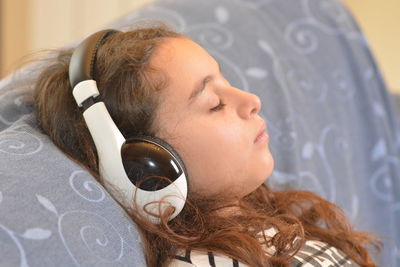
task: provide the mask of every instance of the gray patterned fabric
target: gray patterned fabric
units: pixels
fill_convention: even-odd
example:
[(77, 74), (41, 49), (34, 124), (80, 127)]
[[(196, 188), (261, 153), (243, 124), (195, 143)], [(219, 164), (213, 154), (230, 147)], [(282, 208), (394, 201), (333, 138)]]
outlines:
[[(259, 95), (263, 101), (262, 115), (267, 121), (270, 134), (270, 147), (276, 161), (276, 168), (269, 182), (275, 189), (290, 186), (314, 191), (343, 208), (356, 229), (374, 233), (386, 243), (383, 253), (375, 256), (380, 266), (400, 266), (400, 256), (396, 249), (400, 242), (400, 182), (400, 128), (395, 116), (393, 104), (366, 42), (348, 11), (336, 0), (161, 0), (110, 25), (127, 30), (127, 25), (142, 19), (154, 19), (167, 21), (177, 30), (189, 35), (204, 47), (221, 63), (224, 74), (233, 85)], [(86, 172), (63, 155), (36, 127), (30, 93), (33, 78), (40, 66), (36, 64), (0, 82), (0, 266), (123, 266), (145, 266), (139, 237), (136, 228), (123, 211), (102, 187)]]

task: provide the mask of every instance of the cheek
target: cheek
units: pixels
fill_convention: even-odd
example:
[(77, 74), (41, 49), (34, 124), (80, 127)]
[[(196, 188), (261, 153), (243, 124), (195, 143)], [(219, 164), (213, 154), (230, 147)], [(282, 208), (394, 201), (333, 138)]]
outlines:
[(184, 161), (188, 171), (191, 189), (196, 192), (205, 195), (213, 195), (233, 186), (236, 182), (235, 176), (243, 177), (246, 165), (244, 160), (246, 152), (246, 148), (243, 141), (245, 139), (240, 137), (237, 130), (228, 131), (224, 130), (220, 131), (214, 128), (204, 128), (199, 127), (200, 131), (193, 132), (190, 134), (184, 135), (178, 140), (174, 140), (177, 142), (176, 147)]
[(205, 127), (199, 126), (197, 130), (193, 130), (182, 136), (181, 140), (179, 142), (179, 149), (189, 160), (194, 162), (199, 165), (203, 163), (202, 165), (214, 165), (221, 166), (223, 162), (235, 163), (231, 161), (235, 159), (237, 153), (241, 151), (244, 145), (243, 140), (236, 129), (229, 129), (226, 127)]

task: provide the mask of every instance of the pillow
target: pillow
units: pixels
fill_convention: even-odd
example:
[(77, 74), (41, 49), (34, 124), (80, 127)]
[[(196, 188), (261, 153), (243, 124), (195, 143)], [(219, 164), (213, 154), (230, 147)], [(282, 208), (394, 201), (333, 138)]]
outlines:
[(2, 81), (0, 85), (0, 202), (0, 266), (54, 266), (55, 262), (59, 266), (93, 266), (99, 264), (117, 266), (145, 266), (141, 240), (137, 229), (124, 211), (94, 178), (87, 172), (64, 155), (38, 127), (33, 113), (32, 88), (35, 66), (30, 67)]

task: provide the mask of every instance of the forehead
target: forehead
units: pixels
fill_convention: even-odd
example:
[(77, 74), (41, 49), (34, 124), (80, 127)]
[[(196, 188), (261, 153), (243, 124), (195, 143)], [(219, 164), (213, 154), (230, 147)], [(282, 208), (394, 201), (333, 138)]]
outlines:
[(175, 125), (175, 122), (183, 122), (187, 117), (191, 117), (191, 112), (195, 109), (191, 109), (189, 103), (189, 97), (193, 91), (199, 86), (204, 78), (213, 73), (219, 73), (219, 65), (203, 48), (196, 43), (186, 38), (167, 38), (155, 51), (150, 61), (151, 66), (158, 70), (167, 78), (165, 87), (159, 92), (161, 101), (157, 109), (156, 124), (162, 129), (167, 129), (169, 125)]
[(191, 93), (210, 72), (214, 69), (218, 69), (218, 65), (212, 57), (200, 46), (194, 42), (186, 38), (181, 37), (179, 38), (166, 38), (154, 52), (150, 61), (150, 65), (161, 72), (167, 79), (166, 86), (159, 92), (161, 100), (157, 108), (155, 116), (154, 125), (159, 137), (163, 138), (166, 136), (170, 136), (178, 124), (180, 125), (189, 118), (193, 120), (192, 112), (194, 110), (189, 107), (188, 100)]
[(205, 73), (210, 66), (210, 64), (216, 64), (216, 62), (201, 46), (189, 39), (182, 37), (177, 38), (166, 38), (155, 51), (151, 60), (151, 65), (162, 71), (169, 76), (170, 79), (174, 80), (176, 74), (182, 78), (188, 76), (187, 74), (197, 74), (199, 75)]

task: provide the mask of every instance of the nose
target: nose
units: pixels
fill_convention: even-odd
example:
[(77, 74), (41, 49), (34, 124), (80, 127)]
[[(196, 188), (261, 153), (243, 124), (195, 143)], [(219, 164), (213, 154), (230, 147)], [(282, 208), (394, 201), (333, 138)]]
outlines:
[(239, 94), (239, 98), (238, 113), (241, 118), (245, 119), (249, 119), (256, 115), (260, 112), (261, 106), (261, 101), (259, 97), (257, 95), (241, 90), (238, 89), (240, 93)]

